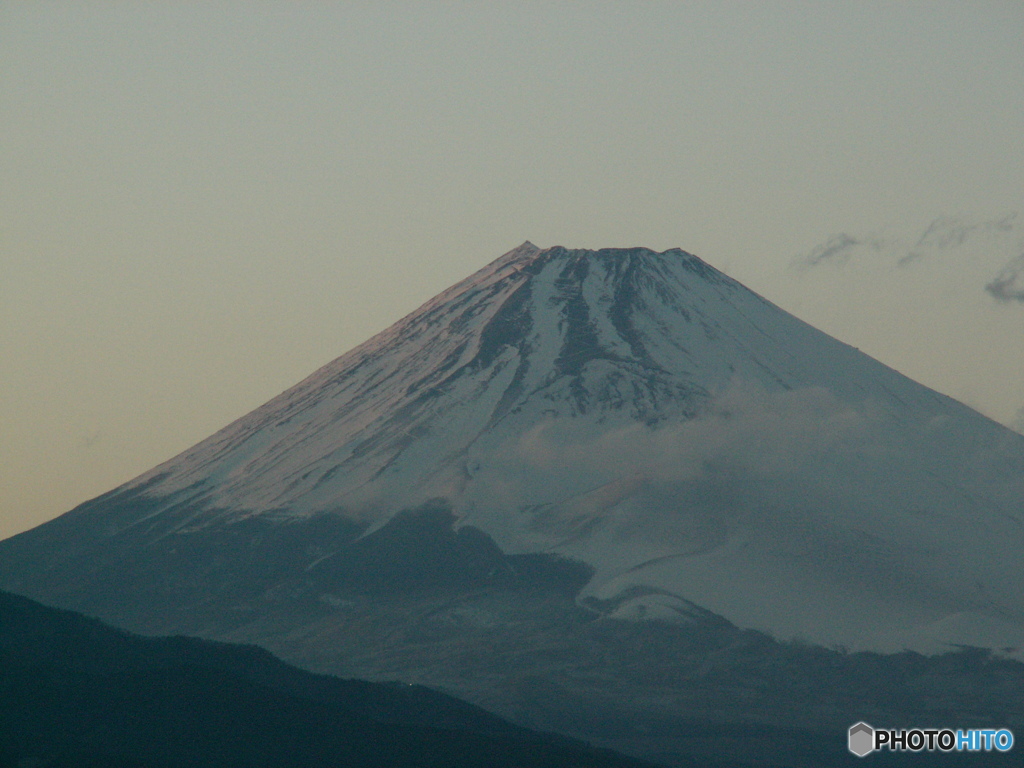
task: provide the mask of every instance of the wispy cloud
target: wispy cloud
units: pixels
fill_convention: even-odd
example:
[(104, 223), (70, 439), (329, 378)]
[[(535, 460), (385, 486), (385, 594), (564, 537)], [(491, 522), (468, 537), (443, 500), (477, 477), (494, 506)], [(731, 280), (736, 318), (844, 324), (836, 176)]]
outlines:
[(959, 248), (978, 236), (985, 234), (1005, 235), (1014, 231), (1017, 212), (1012, 212), (996, 218), (981, 220), (970, 220), (959, 217), (942, 216), (935, 219), (918, 235), (912, 238), (874, 235), (858, 235), (845, 232), (831, 236), (805, 254), (798, 256), (794, 261), (796, 268), (809, 269), (825, 264), (841, 265), (851, 259), (855, 254), (868, 248), (877, 253), (885, 252), (888, 257), (894, 259), (897, 266), (904, 267), (923, 259)]
[[(972, 241), (972, 258), (984, 253), (983, 261), (998, 263), (999, 257), (1006, 258), (1010, 247), (1020, 254), (1006, 263), (992, 279), (984, 285), (984, 290), (997, 301), (1003, 303), (1024, 303), (1024, 254), (1020, 250), (1024, 244), (1015, 234), (1023, 228), (1017, 224), (1017, 212), (1011, 212), (998, 217), (981, 220), (947, 216), (936, 217), (916, 237), (875, 235), (865, 236), (844, 232), (830, 237), (807, 253), (794, 258), (791, 266), (804, 272), (827, 263), (838, 266), (855, 259), (859, 263), (864, 260), (868, 248), (881, 256), (881, 264), (902, 269), (947, 254), (957, 254)], [(876, 257), (875, 266), (880, 266)]]
[(1024, 254), (1020, 254), (1012, 260), (985, 286), (985, 290), (995, 299), (1000, 302), (1019, 302), (1024, 303)]
[[(722, 545), (733, 528), (749, 515), (771, 515), (768, 488), (796, 481), (805, 489), (808, 477), (829, 477), (820, 464), (874, 450), (872, 429), (880, 419), (867, 404), (846, 404), (821, 387), (771, 392), (757, 382), (735, 380), (722, 392), (706, 401), (706, 410), (697, 417), (653, 427), (637, 422), (596, 434), (580, 420), (561, 418), (545, 420), (513, 441), (506, 441), (484, 462), (455, 506), (462, 514), (481, 509), (506, 509), (522, 522), (534, 540), (548, 546), (567, 545), (596, 526), (660, 549), (667, 546), (682, 552), (701, 552)], [(797, 510), (786, 509), (788, 521), (814, 510)]]
[(828, 240), (812, 249), (809, 253), (797, 258), (797, 265), (806, 268), (811, 268), (824, 263), (840, 264), (848, 260), (855, 249), (861, 246), (867, 245), (877, 250), (881, 249), (882, 241), (874, 239), (855, 237), (846, 232), (831, 236)]
[[(569, 418), (550, 418), (513, 440), (505, 441), (483, 460), (455, 503), (458, 513), (472, 515), (483, 509), (507, 509), (537, 541), (553, 547), (572, 543), (598, 525), (614, 536), (630, 537), (679, 552), (698, 553), (720, 546), (738, 526), (774, 540), (768, 547), (785, 547), (795, 532), (803, 537), (890, 503), (904, 516), (903, 501), (892, 501), (898, 493), (913, 497), (918, 488), (934, 485), (930, 467), (945, 466), (948, 482), (983, 493), (1019, 493), (1022, 481), (1012, 471), (1007, 477), (1008, 486), (974, 486), (971, 477), (989, 477), (975, 469), (1011, 460), (1008, 456), (963, 447), (960, 423), (949, 416), (920, 420), (913, 418), (902, 424), (899, 440), (894, 441), (893, 423), (884, 403), (868, 400), (851, 402), (820, 386), (773, 391), (756, 381), (737, 379), (707, 400), (698, 416), (653, 427), (637, 422), (595, 434), (591, 426)], [(866, 456), (881, 469), (862, 475)], [(962, 476), (947, 461), (958, 467), (972, 467)], [(794, 502), (793, 487), (802, 490)]]
[(970, 238), (978, 234), (997, 232), (1013, 232), (1016, 213), (1010, 213), (999, 218), (982, 221), (969, 221), (956, 217), (939, 217), (932, 221), (909, 250), (898, 261), (898, 266), (905, 266), (932, 253), (944, 251), (964, 245)]

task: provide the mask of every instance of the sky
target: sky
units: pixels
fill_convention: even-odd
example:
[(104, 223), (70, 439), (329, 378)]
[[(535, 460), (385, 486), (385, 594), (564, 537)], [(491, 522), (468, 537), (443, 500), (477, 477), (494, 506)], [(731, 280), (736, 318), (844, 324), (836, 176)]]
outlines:
[(962, 2), (679, 2), (22, 3), (0, 2), (0, 539), (40, 524), (172, 457), (275, 395), (524, 240), (548, 246), (684, 248), (815, 326), (1008, 426), (1024, 430), (1024, 5), (1015, 0)]

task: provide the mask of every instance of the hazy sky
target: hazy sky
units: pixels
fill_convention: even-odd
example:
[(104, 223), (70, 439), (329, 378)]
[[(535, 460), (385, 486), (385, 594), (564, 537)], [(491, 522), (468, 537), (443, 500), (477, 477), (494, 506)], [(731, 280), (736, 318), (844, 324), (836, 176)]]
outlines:
[(714, 2), (333, 3), (0, 3), (0, 538), (41, 523), (169, 458), (270, 398), (526, 238), (539, 245), (683, 247), (804, 319), (1005, 424), (1024, 419), (1024, 245), (1024, 4), (1018, 2)]

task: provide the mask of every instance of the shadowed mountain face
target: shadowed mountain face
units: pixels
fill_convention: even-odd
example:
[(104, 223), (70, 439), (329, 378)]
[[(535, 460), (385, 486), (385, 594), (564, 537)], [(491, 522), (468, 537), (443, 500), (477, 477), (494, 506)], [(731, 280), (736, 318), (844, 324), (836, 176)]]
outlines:
[(455, 699), (413, 685), (377, 684), (318, 676), (287, 666), (263, 650), (185, 638), (140, 638), (76, 614), (47, 608), (23, 598), (0, 592), (0, 766), (230, 766), (234, 767), (281, 766), (462, 766), (477, 768), (526, 765), (565, 768), (581, 766), (642, 767), (640, 762), (557, 737), (532, 733)]
[[(445, 688), (523, 723), (588, 736), (670, 762), (701, 748), (686, 722), (792, 724), (839, 733), (853, 721), (1020, 716), (1019, 691), (994, 710), (992, 661), (985, 654), (924, 657), (898, 653), (906, 648), (930, 654), (976, 645), (1012, 656), (1024, 649), (1024, 526), (1024, 439), (809, 327), (684, 251), (538, 249), (527, 242), (255, 411), (151, 472), (39, 528), (0, 543), (0, 586), (145, 632), (178, 632), (258, 643), (307, 668), (379, 679), (399, 678)], [(905, 688), (868, 682), (874, 673)], [(906, 686), (930, 695), (907, 699)]]

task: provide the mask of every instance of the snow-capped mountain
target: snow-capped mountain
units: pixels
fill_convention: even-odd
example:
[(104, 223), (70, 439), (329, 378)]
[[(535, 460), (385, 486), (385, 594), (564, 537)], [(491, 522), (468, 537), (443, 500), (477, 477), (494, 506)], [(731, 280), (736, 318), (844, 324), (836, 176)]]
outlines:
[[(361, 525), (364, 535), (383, 526), (397, 513), (439, 498), (450, 504), (459, 525), (483, 530), (505, 553), (556, 553), (587, 564), (595, 571), (581, 598), (639, 594), (618, 607), (617, 616), (679, 618), (699, 606), (742, 626), (821, 644), (890, 651), (908, 648), (932, 652), (958, 644), (1024, 648), (1024, 440), (949, 398), (939, 395), (805, 324), (684, 251), (540, 249), (526, 242), (250, 414), (129, 484), (152, 499), (188, 499), (195, 513), (176, 522), (179, 533), (259, 515), (282, 518), (332, 513)], [(145, 514), (160, 516), (160, 503)]]
[[(760, 763), (768, 744), (783, 764), (836, 765), (835, 757), (810, 759), (814, 750), (865, 716), (877, 725), (938, 722), (1023, 727), (1024, 596), (1024, 438), (812, 328), (683, 250), (538, 248), (526, 242), (274, 399), (165, 464), (45, 525), (0, 543), (0, 587), (139, 631), (255, 643), (314, 671), (435, 686), (530, 727), (568, 734), (671, 765)], [(722, 739), (737, 726), (746, 735), (724, 754)], [(944, 652), (978, 645), (1008, 659), (973, 651)]]

